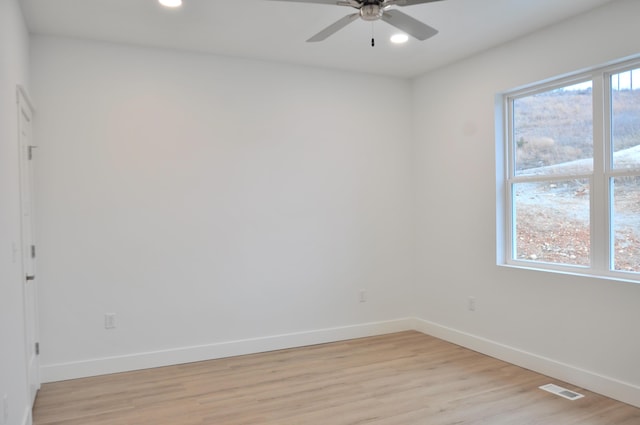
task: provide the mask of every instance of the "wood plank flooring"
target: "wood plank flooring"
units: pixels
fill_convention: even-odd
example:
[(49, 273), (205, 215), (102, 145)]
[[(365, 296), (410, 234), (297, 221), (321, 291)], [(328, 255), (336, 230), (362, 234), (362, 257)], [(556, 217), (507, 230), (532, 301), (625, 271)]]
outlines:
[[(54, 383), (45, 384), (39, 393), (34, 410), (34, 425), (104, 425), (108, 424), (129, 425), (356, 425), (442, 425), (463, 424), (486, 425), (640, 425), (640, 409), (607, 398), (417, 332), (403, 332), (395, 334), (231, 358)], [(585, 395), (582, 399), (570, 401), (537, 388), (548, 383), (554, 383)]]

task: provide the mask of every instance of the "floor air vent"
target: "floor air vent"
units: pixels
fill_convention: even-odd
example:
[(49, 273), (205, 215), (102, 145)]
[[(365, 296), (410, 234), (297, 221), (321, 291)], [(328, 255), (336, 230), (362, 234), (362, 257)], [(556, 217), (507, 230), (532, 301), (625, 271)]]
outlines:
[(541, 389), (546, 391), (557, 395), (570, 400), (574, 400), (585, 397), (584, 395), (577, 393), (556, 385), (552, 384), (548, 384), (538, 387)]

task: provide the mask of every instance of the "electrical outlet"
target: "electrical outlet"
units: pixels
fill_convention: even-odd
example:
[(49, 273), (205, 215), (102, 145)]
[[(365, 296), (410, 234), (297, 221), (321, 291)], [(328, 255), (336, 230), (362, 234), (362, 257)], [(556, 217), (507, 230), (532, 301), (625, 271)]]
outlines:
[(476, 311), (476, 298), (472, 296), (471, 295), (468, 299), (468, 310), (471, 311)]
[(116, 327), (116, 314), (114, 313), (106, 313), (104, 317), (104, 325), (105, 329), (115, 329)]
[(359, 292), (359, 302), (362, 303), (366, 302), (367, 300), (367, 293), (365, 289), (361, 289)]

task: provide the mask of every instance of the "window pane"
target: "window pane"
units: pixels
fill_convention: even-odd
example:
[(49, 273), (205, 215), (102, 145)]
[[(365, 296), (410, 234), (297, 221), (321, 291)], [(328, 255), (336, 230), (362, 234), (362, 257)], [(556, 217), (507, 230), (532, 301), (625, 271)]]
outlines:
[(640, 167), (640, 68), (616, 74), (611, 76), (612, 131), (613, 155), (613, 168), (633, 168)]
[(515, 154), (514, 175), (546, 175), (591, 173), (593, 166), (593, 139), (592, 82), (587, 82), (516, 99), (513, 100), (513, 150)]
[(640, 177), (622, 177), (614, 179), (613, 188), (614, 197), (613, 220), (614, 244), (613, 262), (614, 270), (636, 272), (640, 272)]
[(586, 266), (590, 265), (590, 233), (589, 184), (587, 180), (567, 180), (541, 183), (519, 183), (513, 185), (514, 203), (514, 259), (560, 264)]

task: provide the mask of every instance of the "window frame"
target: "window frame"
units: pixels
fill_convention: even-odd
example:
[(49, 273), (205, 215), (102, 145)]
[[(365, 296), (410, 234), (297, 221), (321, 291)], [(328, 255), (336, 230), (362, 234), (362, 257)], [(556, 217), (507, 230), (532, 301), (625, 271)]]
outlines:
[[(611, 79), (613, 75), (640, 68), (640, 58), (635, 58), (547, 80), (502, 93), (495, 98), (500, 109), (496, 120), (497, 164), (498, 168), (497, 239), (497, 248), (498, 265), (512, 267), (618, 280), (640, 283), (640, 273), (614, 270), (614, 251), (615, 241), (613, 212), (614, 204), (613, 182), (616, 177), (640, 176), (640, 163), (635, 168), (615, 169), (613, 158), (613, 131), (612, 88)], [(516, 175), (513, 104), (514, 100), (588, 81), (592, 82), (593, 167), (590, 174)], [(589, 196), (590, 262), (589, 266), (552, 263), (517, 258), (515, 238), (515, 205), (512, 187), (519, 183), (566, 180), (570, 179), (586, 179), (589, 183), (590, 192)]]

